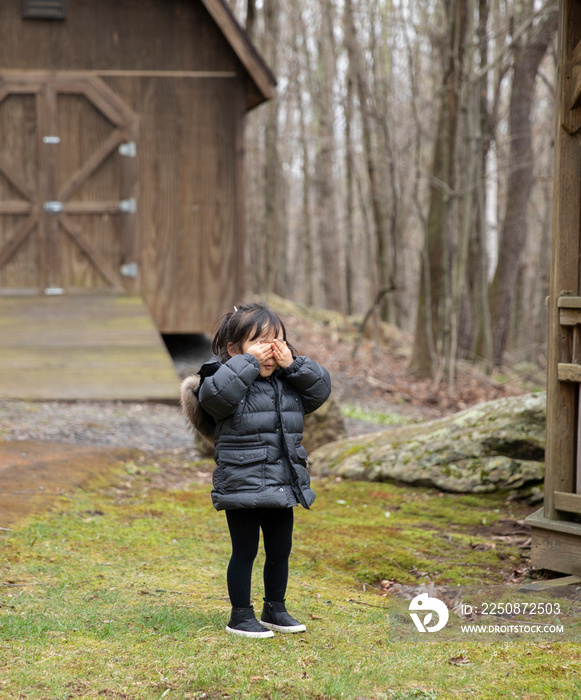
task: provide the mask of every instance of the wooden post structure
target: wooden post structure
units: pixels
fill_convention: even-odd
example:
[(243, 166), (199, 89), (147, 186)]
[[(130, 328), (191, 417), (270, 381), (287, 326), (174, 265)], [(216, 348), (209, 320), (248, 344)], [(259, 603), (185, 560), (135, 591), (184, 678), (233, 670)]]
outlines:
[(534, 566), (570, 574), (581, 575), (581, 253), (581, 0), (560, 0), (559, 45), (559, 69), (556, 126), (550, 295), (548, 299), (549, 334), (548, 344), (546, 471), (545, 478), (544, 506), (526, 519), (532, 528), (532, 562)]

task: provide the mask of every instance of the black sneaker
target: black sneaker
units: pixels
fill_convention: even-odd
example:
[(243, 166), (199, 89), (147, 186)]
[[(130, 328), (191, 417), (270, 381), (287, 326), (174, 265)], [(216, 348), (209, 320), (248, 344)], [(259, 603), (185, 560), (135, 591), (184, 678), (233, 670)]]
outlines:
[(286, 610), (284, 601), (280, 602), (275, 602), (265, 601), (261, 618), (260, 623), (271, 630), (283, 633), (296, 633), (306, 631), (306, 627), (290, 615)]
[(237, 608), (233, 607), (230, 620), (226, 628), (227, 633), (240, 636), (255, 638), (266, 638), (274, 636), (273, 632), (267, 629), (259, 623), (255, 616), (253, 607), (245, 608)]

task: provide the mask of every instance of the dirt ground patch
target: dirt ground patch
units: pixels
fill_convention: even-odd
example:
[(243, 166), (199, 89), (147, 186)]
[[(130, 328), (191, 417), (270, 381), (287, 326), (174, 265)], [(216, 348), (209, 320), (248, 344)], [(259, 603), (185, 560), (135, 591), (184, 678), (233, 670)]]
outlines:
[(46, 510), (59, 496), (68, 494), (95, 478), (106, 474), (121, 460), (131, 458), (136, 450), (107, 447), (91, 447), (35, 441), (0, 441), (0, 528), (9, 528), (32, 514)]

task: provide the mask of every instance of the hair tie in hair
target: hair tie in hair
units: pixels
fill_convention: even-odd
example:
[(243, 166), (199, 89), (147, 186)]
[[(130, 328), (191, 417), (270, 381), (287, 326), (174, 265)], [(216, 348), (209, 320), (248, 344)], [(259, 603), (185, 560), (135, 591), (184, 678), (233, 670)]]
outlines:
[(235, 314), (238, 310), (238, 309), (235, 305), (234, 307), (234, 312)]

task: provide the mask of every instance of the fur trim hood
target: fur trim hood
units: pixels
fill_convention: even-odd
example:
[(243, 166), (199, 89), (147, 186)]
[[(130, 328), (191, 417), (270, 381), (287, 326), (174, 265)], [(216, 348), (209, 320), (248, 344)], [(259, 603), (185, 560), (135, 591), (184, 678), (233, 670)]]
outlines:
[(180, 389), (180, 402), (182, 411), (195, 433), (199, 434), (203, 439), (207, 443), (212, 447), (214, 446), (214, 433), (216, 425), (215, 421), (212, 416), (205, 411), (200, 405), (198, 398), (198, 394), (201, 381), (200, 376), (196, 374), (188, 377), (182, 382)]

